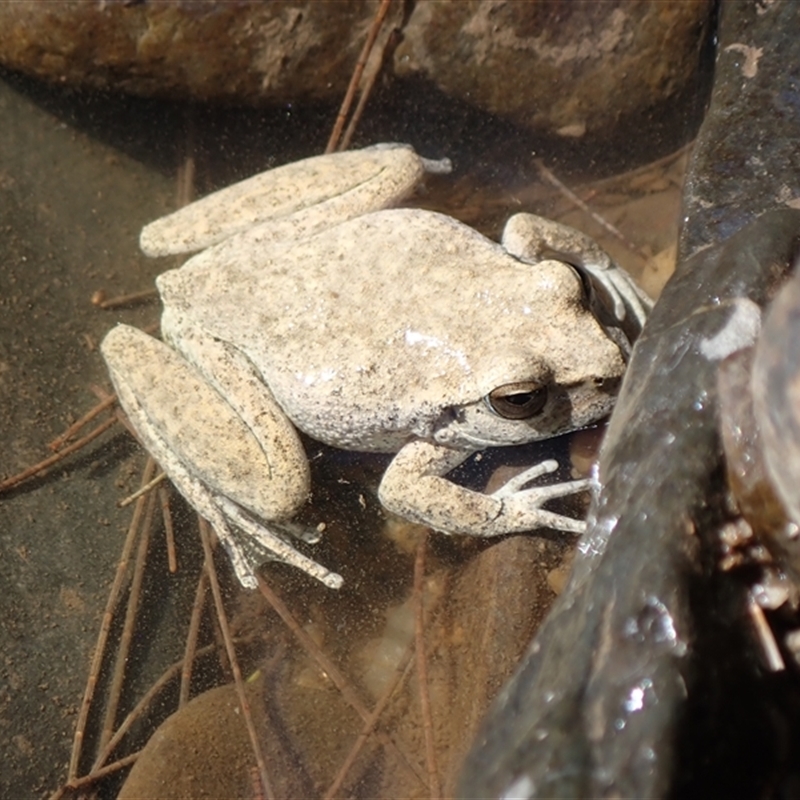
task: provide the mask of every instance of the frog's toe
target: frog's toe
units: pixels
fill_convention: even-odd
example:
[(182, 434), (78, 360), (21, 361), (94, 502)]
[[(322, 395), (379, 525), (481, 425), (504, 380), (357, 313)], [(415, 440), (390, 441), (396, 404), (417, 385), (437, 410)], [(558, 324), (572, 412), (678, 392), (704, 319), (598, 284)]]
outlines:
[(585, 521), (546, 511), (540, 510), (537, 515), (538, 523), (536, 527), (552, 529), (568, 533), (583, 534), (586, 530), (587, 526)]
[(589, 490), (593, 484), (593, 480), (589, 478), (575, 480), (562, 482), (546, 486), (540, 486), (522, 490), (522, 494), (530, 495), (532, 499), (534, 498), (537, 505), (542, 504), (550, 500), (580, 493)]
[(491, 494), (494, 497), (501, 498), (517, 492), (521, 490), (532, 481), (546, 474), (552, 473), (558, 469), (558, 462), (554, 460), (546, 460), (523, 471), (513, 477)]
[(546, 460), (523, 471), (509, 480), (491, 495), (499, 499), (523, 492), (533, 500), (537, 506), (552, 499), (582, 492), (590, 488), (592, 483), (592, 479), (583, 479), (556, 483), (551, 485), (526, 488), (531, 482), (544, 475), (554, 472), (558, 469), (558, 462), (554, 460)]

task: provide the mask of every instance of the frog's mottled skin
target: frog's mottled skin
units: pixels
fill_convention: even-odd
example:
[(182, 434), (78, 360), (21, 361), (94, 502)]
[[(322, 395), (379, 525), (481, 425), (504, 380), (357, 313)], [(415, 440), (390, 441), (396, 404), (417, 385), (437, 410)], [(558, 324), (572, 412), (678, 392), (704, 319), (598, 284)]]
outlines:
[(579, 532), (583, 523), (539, 508), (545, 500), (584, 489), (587, 481), (524, 489), (532, 478), (555, 469), (553, 461), (538, 465), (491, 496), (460, 488), (443, 476), (470, 454), (483, 448), (531, 442), (587, 425), (609, 413), (625, 363), (624, 354), (592, 312), (582, 280), (572, 266), (550, 257), (538, 262), (543, 235), (558, 253), (570, 248), (591, 256), (583, 267), (603, 284), (618, 316), (640, 327), (647, 305), (626, 277), (582, 234), (529, 215), (515, 216), (508, 238), (520, 258), (450, 217), (417, 209), (369, 210), (396, 203), (431, 165), (403, 146), (394, 146), (309, 159), (226, 189), (147, 227), (141, 236), (145, 250), (159, 253), (208, 247), (178, 269), (163, 274), (157, 282), (164, 303), (163, 344), (122, 325), (108, 334), (102, 348), (121, 401), (143, 441), (190, 502), (211, 521), (230, 552), (240, 581), (254, 586), (254, 568), (267, 554), (294, 564), (334, 587), (342, 580), (291, 548), (283, 525), (306, 499), (310, 488), (307, 460), (295, 428), (332, 446), (353, 450), (397, 452), (380, 485), (380, 499), (388, 509), (446, 532), (491, 536), (544, 526)]

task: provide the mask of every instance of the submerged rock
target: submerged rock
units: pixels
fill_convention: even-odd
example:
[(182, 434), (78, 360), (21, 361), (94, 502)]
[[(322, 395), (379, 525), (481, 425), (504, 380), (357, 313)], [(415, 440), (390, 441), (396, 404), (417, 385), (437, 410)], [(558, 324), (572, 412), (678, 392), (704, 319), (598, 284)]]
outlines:
[[(252, 748), (234, 684), (229, 684), (204, 692), (168, 718), (149, 739), (119, 793), (118, 800), (141, 800), (146, 797), (164, 800), (219, 800), (251, 800), (258, 795), (259, 780)], [(272, 786), (280, 797), (311, 797), (314, 793), (310, 780), (297, 767), (297, 760), (287, 742), (286, 732), (270, 723), (264, 700), (265, 682), (261, 677), (245, 686), (256, 730), (269, 742)]]

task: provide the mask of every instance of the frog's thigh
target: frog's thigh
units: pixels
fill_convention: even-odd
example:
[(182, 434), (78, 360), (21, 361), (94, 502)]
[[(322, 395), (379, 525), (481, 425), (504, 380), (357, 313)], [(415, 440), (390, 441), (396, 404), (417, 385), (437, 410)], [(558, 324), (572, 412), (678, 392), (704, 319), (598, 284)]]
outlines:
[(207, 196), (147, 225), (141, 232), (140, 245), (145, 253), (152, 256), (198, 251), (256, 225), (260, 225), (260, 236), (273, 240), (290, 240), (313, 233), (369, 211), (393, 205), (409, 194), (427, 171), (447, 170), (441, 163), (420, 158), (410, 146), (397, 144), (370, 147), (365, 149), (317, 156), (266, 171)]
[(446, 532), (472, 535), (485, 533), (502, 511), (503, 503), (499, 499), (459, 486), (442, 476), (462, 462), (470, 454), (419, 441), (405, 445), (388, 466), (379, 488), (379, 496), (382, 504), (389, 510), (405, 518)]
[[(225, 496), (268, 521), (289, 518), (307, 497), (309, 486), (308, 466), (299, 438), (272, 400), (277, 411), (250, 409), (250, 419), (245, 418), (226, 398), (228, 389), (240, 388), (233, 379), (222, 393), (179, 353), (135, 328), (119, 325), (105, 337), (102, 350), (121, 402), (147, 447), (169, 475), (170, 464), (177, 461), (182, 469), (206, 486), (211, 494)], [(257, 391), (237, 400), (246, 404), (259, 396)], [(222, 383), (231, 376), (223, 373)]]
[(611, 264), (609, 257), (591, 237), (569, 226), (529, 213), (519, 213), (510, 217), (504, 228), (501, 241), (504, 248), (515, 257), (536, 262), (547, 259), (561, 257), (569, 263), (581, 265), (590, 262), (606, 268)]
[(582, 232), (568, 226), (528, 213), (520, 213), (509, 218), (503, 231), (502, 240), (503, 247), (511, 254), (533, 264), (549, 259), (557, 259), (578, 268), (608, 299), (609, 306), (618, 322), (628, 320), (628, 334), (634, 337), (638, 335), (653, 304), (651, 300), (636, 285), (627, 273), (614, 262), (611, 258), (593, 239)]

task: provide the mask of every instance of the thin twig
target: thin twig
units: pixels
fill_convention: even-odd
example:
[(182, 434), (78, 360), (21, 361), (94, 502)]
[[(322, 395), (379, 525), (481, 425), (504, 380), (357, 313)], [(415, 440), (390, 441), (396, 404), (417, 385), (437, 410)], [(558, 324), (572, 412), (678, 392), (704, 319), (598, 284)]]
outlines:
[[(183, 660), (171, 664), (151, 686), (125, 718), (98, 756), (96, 761), (101, 764), (105, 762), (137, 719), (141, 716), (162, 689), (173, 679), (177, 676), (182, 668)], [(197, 652), (196, 656), (207, 653), (212, 653), (216, 649), (215, 645), (209, 645)]]
[(391, 0), (381, 0), (381, 4), (377, 11), (360, 54), (343, 101), (324, 153), (331, 153), (336, 150), (346, 118), (348, 114), (370, 52), (379, 32), (384, 19), (387, 13)]
[(405, 682), (413, 666), (414, 643), (412, 639), (395, 669), (392, 679), (364, 725), (355, 742), (337, 773), (323, 800), (331, 800), (335, 797), (342, 785), (349, 771), (379, 720), (390, 700), (399, 686)]
[(591, 187), (593, 193), (598, 193), (607, 188), (624, 184), (643, 174), (667, 167), (689, 152), (690, 152), (695, 143), (694, 139), (677, 150), (651, 162), (642, 165), (622, 173), (618, 173), (601, 179), (591, 181), (587, 186)]
[(102, 779), (131, 765), (137, 761), (142, 751), (137, 751), (102, 767), (74, 781), (69, 788), (80, 788)]
[(119, 771), (133, 764), (139, 758), (141, 751), (137, 751), (86, 775), (66, 783), (50, 796), (49, 800), (59, 800), (69, 791), (75, 791), (86, 787), (101, 780), (109, 775)]
[(221, 592), (213, 562), (213, 555), (211, 545), (211, 530), (207, 522), (198, 516), (200, 533), (205, 557), (206, 568), (220, 627), (224, 638), (225, 646), (232, 669), (238, 698), (259, 771), (261, 781), (267, 800), (274, 800), (275, 796), (267, 770), (259, 739), (253, 720), (242, 677), (225, 613)]
[(636, 245), (629, 241), (621, 231), (592, 209), (577, 195), (555, 176), (544, 164), (540, 159), (535, 159), (534, 162), (542, 177), (555, 187), (577, 207), (583, 211), (608, 232), (615, 237), (633, 253), (641, 255)]
[(159, 297), (157, 289), (153, 288), (123, 295), (119, 295), (111, 298), (106, 298), (103, 290), (99, 290), (95, 292), (92, 298), (92, 303), (99, 308), (106, 310), (148, 302)]
[(763, 654), (769, 668), (773, 672), (779, 672), (785, 670), (785, 663), (770, 626), (761, 607), (752, 596), (748, 600), (748, 612), (755, 628), (758, 640), (761, 645)]
[[(76, 778), (84, 738), (86, 723), (96, 688), (114, 613), (115, 608), (121, 593), (130, 558), (137, 536), (142, 515), (145, 509), (145, 501), (141, 500), (135, 507), (106, 605), (97, 642), (90, 667), (89, 674), (77, 721), (68, 771), (68, 782)], [(142, 476), (142, 481), (147, 482), (155, 469), (155, 461), (149, 457)]]
[[(259, 589), (294, 635), (302, 646), (315, 661), (340, 692), (345, 700), (359, 715), (365, 723), (369, 722), (371, 714), (367, 707), (338, 668), (313, 640), (309, 634), (299, 625), (283, 601), (259, 574), (257, 576)], [(414, 763), (405, 754), (386, 732), (379, 730), (375, 732), (381, 743), (395, 754), (401, 764), (408, 768), (427, 789), (426, 778)]]
[[(141, 443), (137, 433), (133, 427), (124, 411), (118, 407), (115, 411), (115, 416), (117, 420), (130, 434), (132, 439), (137, 442)], [(90, 389), (101, 401), (106, 399), (110, 396), (104, 388), (93, 384)]]
[(72, 443), (53, 455), (35, 464), (19, 473), (0, 482), (0, 493), (7, 491), (28, 479), (42, 473), (68, 456), (84, 447), (118, 422), (115, 416), (102, 423), (88, 434)]
[(254, 767), (250, 767), (249, 773), (252, 791), (252, 796), (251, 800), (266, 800), (264, 792), (264, 788), (261, 783), (260, 777), (258, 773), (258, 769)]
[[(223, 677), (223, 682), (228, 683), (233, 682), (234, 678), (233, 668), (230, 661), (225, 645), (222, 629), (219, 622), (219, 618), (217, 614), (211, 614), (212, 632), (216, 646), (216, 651), (219, 669)], [(216, 540), (212, 542), (212, 550), (215, 549)]]
[(441, 791), (435, 747), (434, 733), (427, 675), (427, 664), (425, 648), (425, 626), (424, 621), (425, 589), (424, 585), (425, 571), (425, 559), (428, 535), (427, 531), (422, 537), (417, 547), (414, 569), (414, 585), (415, 647), (417, 671), (417, 681), (419, 688), (420, 701), (426, 752), (426, 764), (428, 773), (429, 791), (431, 800), (438, 800), (441, 796)]
[(56, 452), (82, 428), (97, 416), (116, 403), (117, 399), (116, 394), (111, 394), (104, 399), (78, 420), (70, 426), (58, 437), (47, 446), (51, 451)]
[(139, 438), (138, 434), (123, 410), (118, 408), (116, 411), (116, 417), (119, 422), (127, 431), (131, 436), (133, 440), (141, 445), (141, 441)]
[[(104, 718), (99, 739), (98, 750), (102, 750), (112, 735), (122, 691), (126, 668), (129, 660), (129, 654), (133, 639), (133, 632), (137, 616), (149, 545), (153, 526), (155, 506), (155, 496), (151, 494), (147, 498), (147, 505), (139, 542), (128, 599), (125, 618), (115, 661), (114, 671), (109, 689)], [(99, 769), (103, 764), (95, 762), (92, 769)]]
[(378, 56), (374, 58), (371, 71), (366, 74), (356, 107), (336, 150), (344, 151), (349, 148), (357, 126), (361, 118), (382, 69), (390, 44), (395, 38), (395, 30), (383, 42)]
[(196, 119), (195, 106), (190, 103), (186, 108), (184, 119), (183, 159), (178, 168), (176, 179), (176, 207), (180, 208), (191, 203), (195, 197), (195, 174), (196, 170), (195, 153), (196, 149), (195, 144)]
[(199, 577), (186, 638), (179, 696), (179, 708), (188, 703), (191, 686), (191, 679), (197, 643), (207, 587), (207, 571), (204, 565)]
[(117, 508), (125, 508), (140, 497), (150, 492), (150, 490), (163, 481), (166, 477), (165, 473), (161, 472), (145, 485), (140, 488), (117, 503)]
[(158, 493), (161, 508), (165, 534), (168, 560), (168, 569), (171, 574), (176, 574), (178, 567), (175, 540), (173, 521), (170, 509), (169, 496), (167, 489), (163, 486), (159, 486)]
[[(136, 721), (142, 715), (164, 687), (181, 672), (184, 663), (182, 659), (169, 666), (151, 686), (125, 718), (98, 757), (99, 762), (104, 763)], [(197, 650), (194, 657), (197, 658), (214, 653), (216, 649), (216, 644), (209, 644)], [(248, 644), (254, 641), (254, 637), (236, 638), (236, 644)]]
[(177, 208), (181, 208), (193, 201), (195, 192), (195, 160), (193, 156), (187, 155), (184, 159), (178, 170), (177, 179)]

